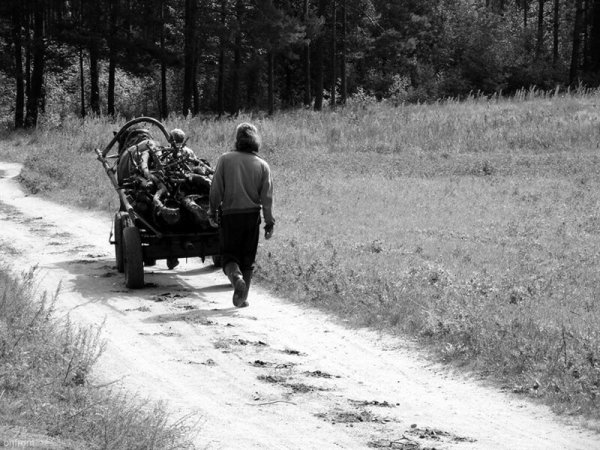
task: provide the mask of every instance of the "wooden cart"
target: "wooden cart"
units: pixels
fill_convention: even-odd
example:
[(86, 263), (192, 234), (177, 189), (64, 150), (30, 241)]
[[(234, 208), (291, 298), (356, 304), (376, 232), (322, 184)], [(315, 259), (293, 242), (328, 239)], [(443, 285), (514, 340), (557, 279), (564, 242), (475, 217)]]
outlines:
[(168, 142), (169, 134), (162, 123), (150, 117), (140, 117), (126, 123), (103, 150), (96, 149), (97, 158), (102, 164), (111, 182), (118, 194), (120, 202), (120, 209), (115, 213), (113, 227), (109, 240), (115, 247), (116, 269), (125, 275), (125, 283), (128, 288), (135, 289), (144, 287), (144, 266), (152, 266), (159, 260), (165, 259), (199, 257), (204, 261), (206, 257), (211, 257), (215, 265), (220, 266), (219, 245), (219, 235), (217, 229), (188, 233), (169, 232), (169, 230), (159, 229), (132, 206), (132, 194), (128, 187), (119, 185), (116, 174), (119, 155), (115, 145), (132, 126), (142, 123), (150, 124), (159, 129)]

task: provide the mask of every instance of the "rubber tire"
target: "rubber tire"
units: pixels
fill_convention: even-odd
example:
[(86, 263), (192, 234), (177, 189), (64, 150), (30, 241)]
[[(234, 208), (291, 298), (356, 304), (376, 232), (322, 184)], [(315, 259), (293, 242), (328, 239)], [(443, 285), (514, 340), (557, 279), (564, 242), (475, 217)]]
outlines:
[(127, 226), (128, 216), (129, 215), (125, 212), (120, 211), (115, 214), (114, 221), (114, 230), (115, 252), (116, 267), (119, 273), (124, 273), (123, 241), (123, 229)]
[(211, 258), (214, 266), (217, 267), (221, 267), (222, 265), (222, 259), (221, 255), (212, 255)]
[(140, 234), (138, 229), (135, 227), (128, 227), (123, 230), (123, 244), (125, 283), (127, 288), (134, 289), (138, 289), (144, 287), (144, 271), (143, 258)]

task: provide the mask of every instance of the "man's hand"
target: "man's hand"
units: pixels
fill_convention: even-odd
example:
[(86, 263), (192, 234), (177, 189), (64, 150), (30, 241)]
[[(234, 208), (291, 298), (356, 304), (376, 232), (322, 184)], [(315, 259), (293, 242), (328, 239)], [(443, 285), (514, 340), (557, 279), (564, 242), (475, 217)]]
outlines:
[(274, 228), (274, 224), (266, 224), (264, 228), (265, 232), (264, 236), (267, 240), (271, 238), (273, 236)]
[(210, 226), (214, 228), (219, 228), (218, 221), (217, 223), (217, 218), (213, 216), (209, 216), (208, 219)]

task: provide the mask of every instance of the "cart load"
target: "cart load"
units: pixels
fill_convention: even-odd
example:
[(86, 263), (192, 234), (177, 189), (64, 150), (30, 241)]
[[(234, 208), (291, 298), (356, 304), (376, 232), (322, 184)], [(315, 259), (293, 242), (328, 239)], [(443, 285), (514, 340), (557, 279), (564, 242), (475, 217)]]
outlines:
[(208, 218), (209, 194), (213, 171), (208, 161), (198, 158), (185, 144), (185, 140), (179, 141), (172, 136), (168, 146), (161, 146), (144, 129), (129, 139), (120, 151), (117, 166), (117, 179), (119, 186), (123, 188), (133, 209), (157, 228), (166, 231), (190, 232), (200, 229), (207, 230), (211, 228)]
[[(177, 258), (196, 256), (202, 257), (213, 256), (213, 261), (218, 262), (218, 230), (211, 226), (208, 213), (210, 188), (214, 171), (207, 160), (197, 157), (191, 149), (187, 147), (184, 133), (177, 129), (169, 133), (161, 123), (152, 118), (142, 117), (131, 121), (124, 125), (103, 151), (97, 150), (97, 155), (119, 196), (120, 206), (115, 216), (113, 232), (116, 256), (117, 269), (125, 273), (127, 287), (143, 287), (143, 266), (154, 265), (157, 259), (166, 259), (170, 269)], [(167, 143), (155, 138), (149, 129), (139, 124), (157, 127)]]

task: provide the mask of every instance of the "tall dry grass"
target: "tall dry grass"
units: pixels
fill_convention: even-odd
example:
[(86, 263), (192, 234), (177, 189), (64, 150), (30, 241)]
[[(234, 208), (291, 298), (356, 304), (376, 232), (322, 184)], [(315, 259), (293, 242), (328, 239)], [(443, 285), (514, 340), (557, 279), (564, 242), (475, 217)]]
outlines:
[[(390, 106), (362, 98), (339, 110), (322, 113), (295, 111), (268, 118), (246, 116), (224, 121), (172, 118), (166, 124), (188, 130), (192, 148), (212, 162), (230, 148), (236, 123), (245, 120), (256, 122), (264, 138), (262, 153), (273, 167), (276, 197), (277, 238), (261, 245), (259, 278), (273, 289), (306, 303), (335, 312), (357, 324), (399, 331), (430, 345), (444, 358), (490, 374), (517, 391), (545, 398), (559, 410), (598, 416), (600, 378), (599, 293), (600, 185), (599, 155), (600, 129), (599, 92), (560, 94), (528, 91), (511, 98), (472, 98), (464, 102), (446, 101), (431, 105)], [(92, 148), (107, 143), (115, 126), (104, 119), (81, 122), (73, 120), (58, 127), (42, 129), (31, 135), (23, 181), (31, 187), (91, 208), (116, 207), (116, 198), (99, 164), (93, 159)]]
[(176, 449), (190, 448), (188, 422), (173, 422), (164, 405), (152, 404), (108, 386), (95, 386), (89, 375), (103, 348), (98, 330), (80, 329), (69, 323), (62, 323), (53, 318), (54, 297), (38, 293), (33, 269), (17, 280), (4, 268), (0, 268), (0, 422), (6, 427), (3, 432), (18, 427), (37, 437), (33, 440), (21, 435), (13, 439), (6, 435), (1, 436), (9, 445), (50, 448), (46, 438), (51, 438), (52, 448), (93, 449)]

